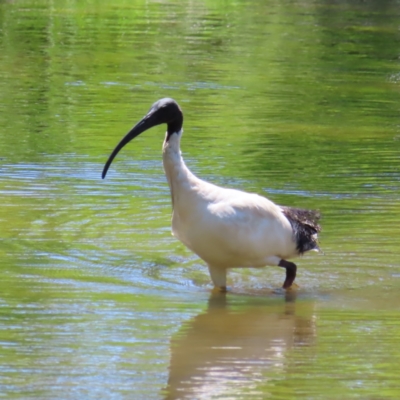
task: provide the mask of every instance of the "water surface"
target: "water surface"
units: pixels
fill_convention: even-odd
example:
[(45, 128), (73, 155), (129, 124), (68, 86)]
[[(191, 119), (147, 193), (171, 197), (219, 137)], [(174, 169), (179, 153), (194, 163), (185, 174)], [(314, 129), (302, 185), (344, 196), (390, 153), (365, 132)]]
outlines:
[[(20, 0), (0, 3), (0, 192), (2, 203), (0, 210), (0, 397), (23, 398), (248, 399), (399, 399), (400, 393), (397, 370), (400, 362), (400, 260), (398, 246), (400, 210), (398, 200), (400, 135), (398, 106), (400, 98), (399, 43), (400, 5), (399, 1), (363, 2), (337, 1), (235, 1), (221, 2), (105, 1), (57, 2)], [(279, 290), (285, 274), (280, 268), (230, 271), (228, 296), (212, 296), (209, 274), (201, 261), (170, 235), (170, 198), (160, 159), (164, 127), (157, 127), (141, 136), (119, 154), (104, 182), (100, 177), (105, 160), (120, 138), (143, 116), (154, 101), (165, 96), (176, 98), (185, 115), (182, 151), (188, 166), (198, 175), (217, 184), (260, 193), (279, 204), (322, 210), (321, 243), (325, 255), (309, 254), (298, 260), (298, 291), (287, 296)]]

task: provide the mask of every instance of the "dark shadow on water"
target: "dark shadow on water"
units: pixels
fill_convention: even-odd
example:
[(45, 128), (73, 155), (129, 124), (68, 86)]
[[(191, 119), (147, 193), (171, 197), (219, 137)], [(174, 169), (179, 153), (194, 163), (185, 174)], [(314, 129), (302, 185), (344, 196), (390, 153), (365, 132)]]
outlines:
[(171, 353), (168, 384), (164, 392), (164, 400), (180, 399), (209, 398), (232, 395), (250, 391), (255, 394), (260, 390), (260, 385), (269, 377), (286, 375), (292, 368), (289, 356), (295, 347), (311, 348), (316, 338), (315, 318), (314, 314), (315, 304), (313, 300), (296, 300), (296, 293), (289, 293), (284, 299), (280, 296), (256, 297), (235, 296), (222, 294), (212, 294), (209, 299), (207, 310), (186, 322), (171, 341), (170, 348)]

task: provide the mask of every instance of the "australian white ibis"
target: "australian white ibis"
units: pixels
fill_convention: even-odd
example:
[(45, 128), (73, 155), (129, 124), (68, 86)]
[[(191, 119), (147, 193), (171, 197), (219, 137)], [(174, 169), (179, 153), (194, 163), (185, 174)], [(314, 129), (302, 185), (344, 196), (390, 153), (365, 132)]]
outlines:
[(286, 278), (283, 285), (284, 290), (290, 288), (295, 280), (297, 267), (294, 263), (286, 260), (310, 250), (318, 250), (317, 235), (321, 228), (318, 224), (320, 216), (318, 211), (279, 206), (266, 198), (255, 194), (217, 186), (200, 179), (189, 170), (182, 157), (180, 149), (180, 142), (183, 131), (183, 114), (178, 104), (172, 98), (164, 98), (154, 103), (147, 114), (133, 127), (119, 143), (111, 154), (103, 169), (102, 178), (106, 176), (109, 167), (118, 152), (130, 141), (143, 132), (159, 124), (168, 124), (163, 147), (163, 165), (170, 189), (172, 202), (172, 234), (207, 263), (213, 284), (222, 291), (226, 290), (227, 269), (231, 268), (248, 267), (279, 266), (286, 269)]

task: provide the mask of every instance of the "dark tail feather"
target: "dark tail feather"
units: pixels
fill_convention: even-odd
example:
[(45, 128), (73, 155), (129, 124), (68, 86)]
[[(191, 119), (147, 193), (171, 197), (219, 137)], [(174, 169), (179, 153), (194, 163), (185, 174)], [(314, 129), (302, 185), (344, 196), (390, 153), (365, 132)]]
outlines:
[(291, 224), (293, 230), (294, 238), (296, 242), (299, 253), (302, 254), (307, 251), (315, 249), (319, 250), (317, 234), (322, 230), (318, 222), (321, 216), (319, 211), (301, 209), (281, 206), (282, 211)]

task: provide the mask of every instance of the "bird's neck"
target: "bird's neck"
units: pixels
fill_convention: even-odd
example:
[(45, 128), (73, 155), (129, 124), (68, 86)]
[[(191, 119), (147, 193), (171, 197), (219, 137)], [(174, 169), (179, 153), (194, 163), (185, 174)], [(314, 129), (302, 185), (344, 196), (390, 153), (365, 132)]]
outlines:
[(170, 188), (173, 207), (179, 196), (183, 193), (191, 190), (198, 180), (198, 179), (186, 166), (181, 154), (180, 147), (180, 139), (182, 134), (182, 130), (169, 136), (167, 132), (167, 134), (163, 144), (163, 163), (165, 172)]

